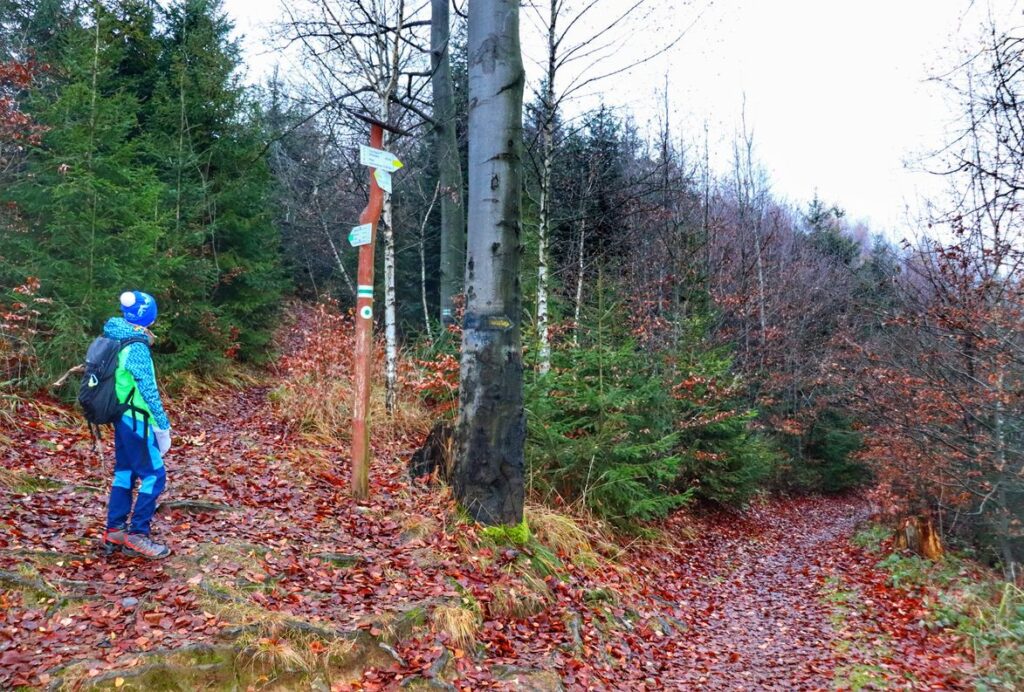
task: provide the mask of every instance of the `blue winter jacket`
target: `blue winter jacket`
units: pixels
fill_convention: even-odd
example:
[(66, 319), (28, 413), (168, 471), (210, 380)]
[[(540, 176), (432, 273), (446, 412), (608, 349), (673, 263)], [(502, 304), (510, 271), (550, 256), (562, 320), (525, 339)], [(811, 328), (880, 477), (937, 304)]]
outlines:
[[(156, 383), (150, 350), (145, 344), (133, 343), (125, 348), (125, 367), (135, 380), (138, 390), (152, 414), (154, 423), (157, 428), (169, 430), (170, 426)], [(104, 326), (104, 336), (114, 339), (123, 339), (146, 334), (141, 328), (131, 324), (121, 317), (111, 317)]]

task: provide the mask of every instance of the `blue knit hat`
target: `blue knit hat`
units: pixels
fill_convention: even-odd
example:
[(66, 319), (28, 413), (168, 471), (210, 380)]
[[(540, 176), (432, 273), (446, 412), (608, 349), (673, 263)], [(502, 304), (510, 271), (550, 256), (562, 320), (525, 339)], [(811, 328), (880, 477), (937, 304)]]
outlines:
[(132, 324), (143, 327), (149, 327), (156, 319), (158, 314), (156, 300), (150, 295), (140, 291), (126, 291), (120, 295), (120, 302), (123, 314), (125, 320)]

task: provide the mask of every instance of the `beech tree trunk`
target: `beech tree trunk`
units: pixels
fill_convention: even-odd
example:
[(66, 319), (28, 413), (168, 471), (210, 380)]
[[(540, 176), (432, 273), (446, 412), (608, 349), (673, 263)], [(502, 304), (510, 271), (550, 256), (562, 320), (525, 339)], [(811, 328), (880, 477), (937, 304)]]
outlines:
[(521, 292), (519, 278), (521, 243), (522, 103), (525, 78), (520, 49), (518, 0), (473, 0), (469, 5), (468, 45), (469, 51), (469, 213), (466, 273), (466, 311), (463, 328), (458, 433), (458, 457), (452, 483), (457, 497), (474, 519), (488, 525), (520, 523), (523, 513), (525, 416), (523, 405), (523, 366), (520, 333)]
[(463, 177), (456, 135), (454, 93), (450, 69), (449, 45), (450, 41), (450, 21), (448, 0), (431, 0), (431, 57), (434, 116), (441, 201), (440, 270), (440, 306), (442, 323), (449, 324), (454, 320), (453, 298), (461, 292), (465, 266), (466, 244), (466, 225), (463, 192)]

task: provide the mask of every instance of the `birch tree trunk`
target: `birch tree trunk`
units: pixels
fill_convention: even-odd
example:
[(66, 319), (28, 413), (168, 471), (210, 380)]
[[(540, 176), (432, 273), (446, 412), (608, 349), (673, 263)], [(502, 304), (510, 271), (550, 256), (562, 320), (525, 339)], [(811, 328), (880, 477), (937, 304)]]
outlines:
[(356, 287), (351, 278), (344, 265), (341, 255), (336, 246), (331, 235), (331, 229), (327, 222), (320, 202), (319, 189), (319, 185), (315, 184), (313, 189), (312, 198), (314, 203), (317, 220), (331, 250), (337, 266), (345, 282), (349, 289), (354, 301), (357, 295)]
[(996, 449), (995, 467), (998, 473), (998, 514), (997, 527), (999, 539), (999, 548), (1002, 561), (1004, 576), (1009, 583), (1016, 583), (1017, 575), (1017, 566), (1016, 557), (1011, 538), (1013, 518), (1012, 507), (1006, 487), (1013, 483), (1013, 474), (1008, 465), (1007, 437), (1004, 404), (1005, 396), (1005, 366), (996, 359), (997, 369), (994, 426)]
[(99, 6), (97, 2), (94, 6), (95, 35), (92, 74), (92, 87), (90, 111), (89, 138), (89, 146), (87, 160), (87, 166), (91, 178), (90, 183), (93, 189), (91, 208), (90, 239), (89, 246), (89, 294), (91, 295), (94, 285), (94, 278), (98, 198), (97, 185), (94, 175), (93, 158), (95, 151), (95, 140), (97, 125), (97, 111), (96, 107), (98, 92), (98, 63), (100, 52), (100, 21)]
[(701, 227), (703, 248), (703, 273), (701, 277), (701, 282), (707, 282), (711, 274), (711, 244), (709, 215), (710, 211), (710, 167), (709, 144), (709, 135), (707, 122), (705, 120), (704, 129), (704, 157), (703, 180), (703, 202)]
[[(385, 367), (386, 381), (385, 404), (386, 412), (390, 415), (394, 413), (397, 400), (397, 357), (398, 350), (397, 339), (396, 290), (396, 262), (394, 230), (392, 225), (393, 211), (391, 194), (385, 191), (380, 226), (382, 232), (384, 244), (385, 325), (385, 336), (386, 358)], [(387, 114), (387, 103), (383, 102), (382, 107), (384, 121)], [(387, 137), (385, 133), (383, 148), (387, 149)]]
[(585, 272), (585, 243), (586, 219), (585, 217), (580, 220), (580, 226), (577, 251), (578, 255), (577, 276), (574, 309), (574, 323), (573, 346), (578, 348), (579, 342), (581, 316), (583, 296), (583, 291)]
[(761, 237), (762, 229), (761, 218), (759, 213), (754, 229), (755, 255), (758, 289), (758, 315), (761, 349), (760, 360), (763, 368), (767, 347), (766, 296), (762, 241)]
[[(398, 357), (396, 299), (396, 256), (391, 193), (385, 190), (383, 202), (382, 216), (384, 243), (385, 303), (386, 388), (385, 406), (388, 416), (394, 413), (397, 401), (397, 363)], [(406, 17), (404, 0), (399, 0), (395, 13), (396, 25), (390, 48), (390, 58), (386, 63), (389, 69), (386, 80), (382, 82), (383, 88), (377, 93), (380, 99), (379, 110), (379, 119), (384, 123), (390, 122), (390, 112), (391, 100), (397, 89), (401, 71), (400, 43)], [(385, 131), (382, 147), (387, 150), (389, 137)]]
[(440, 306), (442, 323), (449, 324), (454, 320), (454, 296), (461, 292), (465, 270), (466, 238), (466, 226), (463, 193), (463, 177), (455, 127), (454, 91), (450, 69), (450, 21), (448, 0), (431, 0), (431, 53), (432, 81), (437, 160), (441, 193), (440, 278)]
[(753, 231), (758, 298), (757, 306), (758, 312), (760, 355), (759, 360), (763, 368), (767, 347), (766, 298), (766, 293), (762, 237), (764, 217), (764, 206), (763, 202), (764, 190), (763, 179), (759, 185), (754, 180), (759, 177), (753, 161), (753, 136), (747, 128), (745, 121), (745, 101), (742, 123), (745, 149), (745, 189), (743, 197), (746, 208), (753, 216)]
[(549, 231), (549, 193), (551, 164), (550, 125), (545, 124), (542, 145), (543, 157), (540, 198), (538, 213), (538, 265), (537, 288), (537, 327), (539, 347), (538, 352), (538, 370), (541, 375), (548, 374), (551, 366), (551, 350), (548, 324), (549, 320), (548, 295), (548, 252), (547, 247)]
[(558, 16), (558, 8), (556, 0), (551, 0), (548, 28), (548, 62), (543, 99), (542, 160), (538, 216), (538, 266), (537, 299), (538, 363), (539, 374), (544, 375), (550, 371), (551, 363), (551, 350), (548, 324), (549, 320), (548, 297), (548, 253), (547, 248), (550, 225), (550, 196), (552, 161), (554, 151), (555, 81), (557, 67), (556, 60), (556, 24)]
[(522, 103), (525, 76), (519, 46), (519, 0), (473, 0), (469, 5), (468, 45), (469, 53), (469, 230), (466, 269), (467, 298), (462, 347), (458, 439), (459, 452), (453, 476), (454, 493), (476, 521), (490, 525), (520, 523), (523, 517), (525, 414), (523, 406), (523, 367), (519, 328), (521, 303), (519, 272), (521, 245)]
[(432, 332), (428, 303), (427, 290), (426, 238), (426, 226), (438, 197), (441, 185), (439, 181), (435, 188), (431, 201), (421, 223), (419, 238), (420, 274), (420, 282), (421, 298), (423, 311), (424, 325), (429, 341), (432, 343), (434, 339)]

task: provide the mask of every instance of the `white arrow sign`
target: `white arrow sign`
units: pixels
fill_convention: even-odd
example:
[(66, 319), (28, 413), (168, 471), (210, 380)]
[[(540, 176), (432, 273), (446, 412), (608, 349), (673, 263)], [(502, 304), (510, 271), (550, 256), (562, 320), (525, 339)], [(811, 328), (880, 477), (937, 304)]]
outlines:
[(357, 247), (370, 244), (372, 241), (372, 224), (363, 224), (352, 228), (348, 236), (348, 239), (352, 247)]
[(392, 153), (382, 150), (373, 148), (366, 145), (360, 145), (360, 164), (383, 170), (390, 173), (402, 168), (403, 164)]
[(382, 169), (378, 168), (374, 170), (374, 177), (379, 187), (385, 192), (392, 194), (392, 177), (390, 173)]

